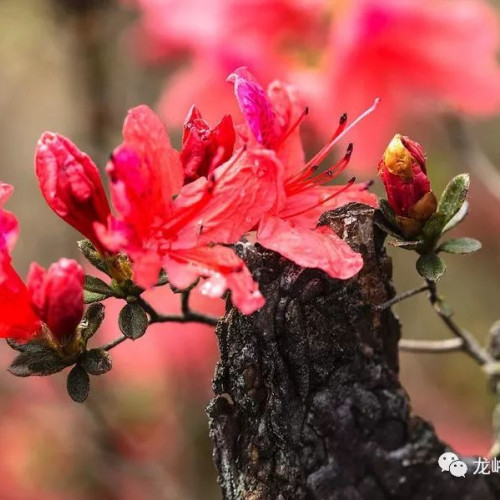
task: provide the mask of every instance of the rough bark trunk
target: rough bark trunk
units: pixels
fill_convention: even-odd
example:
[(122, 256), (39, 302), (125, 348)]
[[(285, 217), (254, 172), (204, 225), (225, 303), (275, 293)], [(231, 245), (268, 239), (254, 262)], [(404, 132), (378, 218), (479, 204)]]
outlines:
[(364, 205), (352, 204), (323, 216), (321, 223), (329, 225), (363, 255), (366, 264), (359, 275), (347, 281), (332, 280), (319, 270), (302, 269), (272, 252), (253, 245), (242, 245), (241, 252), (260, 284), (267, 301), (264, 309), (251, 316), (243, 316), (234, 308), (230, 308), (217, 329), (221, 357), (214, 380), (215, 397), (208, 409), (215, 461), (224, 498), (228, 500), (299, 499), (500, 499), (498, 475), (473, 475), (470, 467), (466, 478), (456, 478), (440, 470), (437, 459), (447, 448), (437, 437), (431, 425), (412, 414), (408, 398), (398, 379), (398, 358), (397, 345), (400, 335), (399, 323), (391, 311), (378, 312), (372, 307), (392, 297), (391, 262), (383, 247), (383, 236), (374, 225), (374, 210)]

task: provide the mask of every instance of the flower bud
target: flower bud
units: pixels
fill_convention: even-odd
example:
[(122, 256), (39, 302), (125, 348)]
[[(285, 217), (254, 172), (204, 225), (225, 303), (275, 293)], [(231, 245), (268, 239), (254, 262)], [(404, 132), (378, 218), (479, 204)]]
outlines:
[(63, 258), (53, 264), (46, 270), (35, 262), (31, 264), (27, 280), (27, 286), (33, 310), (48, 327), (54, 337), (60, 345), (65, 346), (73, 340), (77, 327), (82, 319), (84, 307), (83, 296), (84, 272), (80, 265), (74, 260)]
[(184, 124), (184, 131), (182, 141), (182, 148), (180, 157), (184, 171), (186, 182), (189, 182), (203, 176), (208, 177), (211, 172), (217, 167), (228, 160), (231, 156), (233, 151), (235, 140), (235, 132), (232, 119), (230, 115), (225, 115), (221, 120), (213, 129), (203, 120), (201, 115), (197, 108), (193, 106), (190, 110)]
[(78, 149), (71, 141), (61, 135), (45, 132), (41, 137), (36, 148), (35, 167), (41, 191), (48, 204), (55, 213), (89, 239), (101, 253), (106, 252), (99, 240), (95, 230), (96, 224), (106, 225), (110, 214), (109, 204), (104, 190), (98, 169), (89, 157)]
[(429, 180), (427, 176), (425, 153), (421, 145), (405, 136), (398, 134), (391, 141), (378, 165), (378, 173), (384, 183), (389, 203), (394, 212), (403, 234), (408, 237), (413, 237), (419, 234), (425, 222), (435, 213), (437, 206), (437, 200), (431, 189)]

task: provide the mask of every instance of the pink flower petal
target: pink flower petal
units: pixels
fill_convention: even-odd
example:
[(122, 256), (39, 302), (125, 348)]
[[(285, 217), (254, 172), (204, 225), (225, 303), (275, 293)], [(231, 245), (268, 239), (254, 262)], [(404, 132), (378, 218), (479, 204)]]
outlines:
[(268, 249), (275, 251), (302, 267), (317, 268), (321, 269), (334, 278), (347, 279), (357, 274), (364, 264), (361, 255), (355, 252), (328, 227), (322, 226), (313, 230), (294, 226), (291, 222), (283, 220), (277, 217), (268, 217), (261, 222), (257, 235), (258, 242)]

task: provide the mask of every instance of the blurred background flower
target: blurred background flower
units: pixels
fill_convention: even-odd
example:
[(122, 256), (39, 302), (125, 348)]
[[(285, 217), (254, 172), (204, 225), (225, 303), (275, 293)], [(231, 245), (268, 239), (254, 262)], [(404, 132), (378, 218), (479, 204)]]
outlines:
[[(471, 214), (459, 232), (484, 240), (482, 256), (449, 260), (450, 270), (441, 285), (462, 324), (483, 338), (496, 318), (500, 293), (498, 188), (500, 76), (497, 62), (498, 14), (496, 2), (449, 0), (271, 0), (131, 0), (119, 2), (88, 0), (5, 0), (0, 3), (0, 159), (0, 179), (17, 187), (9, 207), (20, 219), (21, 237), (14, 253), (16, 267), (24, 278), (32, 259), (45, 266), (62, 257), (79, 257), (75, 242), (80, 236), (51, 213), (39, 192), (32, 164), (37, 139), (44, 130), (58, 131), (78, 143), (103, 168), (112, 149), (121, 142), (121, 123), (127, 109), (141, 103), (157, 106), (168, 126), (175, 146), (180, 147), (183, 120), (194, 103), (208, 122), (215, 125), (228, 111), (239, 117), (232, 89), (224, 80), (238, 66), (247, 65), (265, 85), (278, 77), (294, 83), (311, 109), (305, 131), (310, 157), (335, 129), (342, 111), (354, 116), (369, 106), (377, 94), (384, 98), (380, 107), (347, 138), (356, 143), (349, 173), (375, 179), (377, 161), (395, 132), (409, 135), (423, 144), (428, 154), (428, 172), (437, 195), (451, 175), (466, 169), (472, 169)], [(67, 398), (63, 373), (47, 379), (17, 380), (5, 371), (0, 377), (1, 500), (58, 499), (219, 499), (204, 409), (211, 396), (211, 379), (217, 356), (216, 338), (208, 326), (154, 325), (144, 338), (118, 346), (113, 352), (114, 371), (102, 378), (92, 377), (93, 390), (87, 405), (78, 406)], [(404, 354), (401, 359), (402, 377), (417, 412), (434, 423), (440, 436), (464, 453), (486, 454), (490, 445), (490, 418), (493, 402), (476, 365), (460, 353), (441, 356)], [(446, 334), (438, 320), (430, 313), (425, 297), (416, 297), (395, 307), (403, 322), (405, 336), (413, 338), (441, 338)], [(418, 283), (412, 255), (394, 250), (396, 287), (402, 291)], [(164, 288), (149, 292), (149, 299), (160, 311), (175, 311), (178, 299)], [(108, 317), (98, 341), (108, 341), (117, 335), (116, 318), (121, 304), (107, 300)], [(195, 296), (194, 307), (215, 314), (222, 313), (224, 304)], [(0, 365), (6, 367), (14, 354), (3, 342), (0, 348)]]

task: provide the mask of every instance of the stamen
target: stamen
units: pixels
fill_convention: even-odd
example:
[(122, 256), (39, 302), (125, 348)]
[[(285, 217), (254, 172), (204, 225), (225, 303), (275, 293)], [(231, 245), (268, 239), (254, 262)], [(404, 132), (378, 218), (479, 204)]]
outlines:
[(333, 135), (331, 136), (330, 141), (334, 140), (338, 135), (342, 133), (345, 128), (347, 123), (348, 115), (345, 113), (343, 113), (340, 118), (338, 127), (337, 128)]
[(362, 120), (370, 114), (375, 111), (380, 101), (380, 98), (376, 98), (372, 106), (356, 118), (350, 125), (346, 127), (337, 135), (334, 134), (333, 139), (326, 145), (307, 163), (306, 167), (312, 164), (317, 164), (321, 163), (332, 150), (337, 143), (353, 128)]
[(278, 143), (275, 148), (277, 150), (293, 132), (301, 123), (308, 114), (309, 113), (309, 109), (310, 108), (306, 107), (299, 116), (286, 133), (278, 142)]
[(295, 213), (291, 214), (286, 214), (286, 219), (293, 217), (303, 214), (314, 208), (318, 207), (329, 201), (339, 195), (343, 193), (352, 186), (355, 182), (355, 177), (352, 177), (347, 184), (342, 187), (342, 188), (321, 200), (317, 203), (307, 208)]

